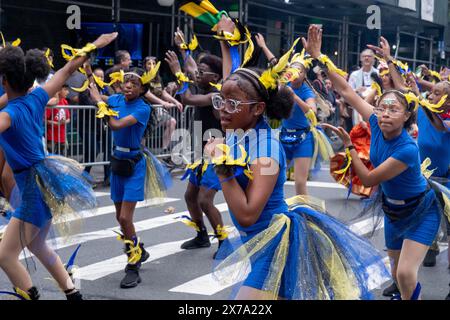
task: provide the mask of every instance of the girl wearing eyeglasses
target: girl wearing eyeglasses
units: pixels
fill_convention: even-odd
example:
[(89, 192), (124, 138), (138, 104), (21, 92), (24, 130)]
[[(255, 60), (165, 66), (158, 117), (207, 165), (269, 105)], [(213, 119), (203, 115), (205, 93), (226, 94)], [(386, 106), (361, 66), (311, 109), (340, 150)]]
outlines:
[[(214, 276), (227, 283), (240, 283), (235, 299), (370, 299), (368, 280), (372, 276), (366, 269), (371, 264), (376, 275), (383, 278), (387, 273), (380, 257), (368, 242), (353, 233), (345, 226), (330, 216), (321, 212), (298, 197), (285, 201), (283, 186), (286, 180), (286, 155), (275, 133), (267, 123), (266, 117), (282, 120), (289, 117), (293, 106), (293, 94), (286, 86), (278, 84), (279, 74), (273, 74), (270, 69), (266, 73), (254, 68), (239, 68), (224, 81), (220, 94), (214, 98), (214, 107), (219, 109), (222, 128), (227, 131), (226, 139), (211, 139), (205, 149), (205, 154), (210, 157), (220, 181), (233, 223), (239, 232), (239, 236), (227, 239), (221, 250), (223, 261), (215, 270)], [(234, 31), (228, 25), (232, 21), (222, 17), (217, 30)], [(232, 60), (224, 59), (224, 69), (228, 70)]]
[[(421, 172), (421, 164), (419, 156), (419, 150), (414, 140), (408, 135), (407, 130), (414, 122), (415, 103), (411, 101), (410, 96), (395, 90), (386, 91), (379, 99), (375, 108), (357, 95), (343, 78), (334, 71), (331, 64), (327, 64), (329, 78), (338, 92), (360, 113), (365, 120), (370, 122), (372, 132), (371, 141), (370, 159), (375, 168), (370, 172), (359, 158), (346, 131), (342, 127), (338, 128), (326, 125), (341, 137), (352, 158), (352, 168), (366, 187), (381, 185), (382, 205), (384, 216), (384, 225), (386, 246), (392, 263), (392, 275), (399, 287), (401, 296), (394, 299), (415, 300), (420, 298), (421, 285), (418, 281), (418, 271), (428, 249), (438, 232), (441, 216), (437, 194), (429, 185)], [(312, 57), (325, 62), (327, 57), (321, 54), (322, 32), (318, 27), (313, 25), (309, 28), (307, 40), (303, 39), (305, 47)], [(388, 64), (394, 63), (390, 60)]]

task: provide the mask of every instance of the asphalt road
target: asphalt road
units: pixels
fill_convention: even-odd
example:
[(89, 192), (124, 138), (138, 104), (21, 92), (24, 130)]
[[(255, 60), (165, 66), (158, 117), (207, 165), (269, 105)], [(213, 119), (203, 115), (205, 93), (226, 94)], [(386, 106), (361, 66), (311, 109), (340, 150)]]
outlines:
[[(185, 251), (180, 249), (180, 243), (193, 237), (195, 232), (175, 218), (188, 212), (183, 198), (186, 184), (176, 177), (174, 188), (169, 191), (164, 203), (158, 206), (142, 203), (136, 211), (135, 220), (138, 233), (149, 250), (151, 256), (148, 262), (144, 264), (141, 270), (142, 283), (136, 288), (124, 290), (119, 288), (119, 284), (124, 274), (123, 270), (126, 259), (120, 242), (116, 240), (112, 230), (117, 228), (113, 204), (109, 197), (109, 189), (96, 188), (100, 209), (91, 217), (86, 217), (74, 236), (67, 242), (60, 238), (49, 240), (51, 244), (56, 246), (63, 261), (66, 261), (80, 242), (81, 246), (76, 262), (80, 268), (77, 272), (78, 282), (85, 299), (149, 299), (156, 300), (163, 299), (174, 300), (197, 299), (202, 300), (229, 299), (231, 289), (220, 286), (211, 279), (213, 261), (212, 256), (218, 246), (214, 243), (210, 248)], [(328, 211), (338, 218), (348, 223), (357, 232), (364, 234), (371, 229), (365, 217), (354, 221), (354, 217), (361, 211), (360, 199), (352, 196), (346, 201), (347, 191), (332, 181), (325, 168), (309, 184), (310, 194), (325, 200)], [(423, 288), (423, 299), (442, 300), (448, 294), (450, 277), (447, 258), (447, 245), (441, 242), (441, 253), (438, 257), (437, 267), (420, 269), (420, 278)], [(23, 262), (28, 264), (34, 283), (40, 290), (42, 299), (65, 299), (62, 294), (38, 261), (28, 256)], [(232, 225), (223, 196), (220, 192), (215, 201), (222, 213), (226, 225)], [(382, 228), (370, 240), (385, 257), (383, 231)], [(11, 286), (5, 274), (0, 271), (0, 290), (9, 290)], [(294, 196), (294, 188), (291, 182), (285, 185), (286, 197)], [(374, 291), (378, 299), (387, 299), (381, 296), (381, 290), (390, 283), (383, 283)], [(170, 215), (163, 212), (169, 206), (174, 207), (175, 213)], [(98, 167), (95, 171), (100, 176)]]

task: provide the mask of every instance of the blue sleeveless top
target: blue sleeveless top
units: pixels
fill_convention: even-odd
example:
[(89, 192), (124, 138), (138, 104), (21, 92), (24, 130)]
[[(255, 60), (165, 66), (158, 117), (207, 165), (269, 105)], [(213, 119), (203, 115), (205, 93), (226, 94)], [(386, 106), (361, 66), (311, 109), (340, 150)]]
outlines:
[[(286, 159), (284, 151), (275, 132), (264, 119), (261, 119), (253, 130), (243, 140), (238, 143), (239, 139), (236, 135), (227, 136), (227, 145), (232, 146), (232, 150), (238, 156), (239, 149), (238, 144), (245, 146), (245, 149), (250, 158), (250, 163), (259, 158), (271, 158), (278, 162), (279, 166), (279, 175), (274, 189), (256, 223), (249, 227), (242, 227), (237, 221), (230, 209), (230, 215), (234, 224), (238, 230), (247, 233), (260, 232), (268, 227), (274, 214), (284, 213), (288, 212), (288, 207), (284, 198), (284, 184), (286, 180)], [(245, 175), (241, 175), (236, 178), (243, 191), (248, 187), (249, 180)]]

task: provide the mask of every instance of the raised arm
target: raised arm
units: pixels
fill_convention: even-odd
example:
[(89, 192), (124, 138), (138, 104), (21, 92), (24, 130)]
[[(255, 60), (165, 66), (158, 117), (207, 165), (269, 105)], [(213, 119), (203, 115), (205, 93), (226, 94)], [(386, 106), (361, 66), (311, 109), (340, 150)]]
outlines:
[[(349, 104), (360, 113), (365, 121), (368, 121), (373, 112), (373, 107), (358, 95), (347, 82), (344, 78), (337, 73), (326, 68), (325, 68), (329, 78), (332, 82), (335, 89), (345, 100)], [(308, 39), (302, 38), (303, 45), (306, 51), (315, 59), (322, 55), (321, 51), (322, 39), (322, 30), (316, 25), (311, 25), (308, 30)]]
[[(88, 58), (87, 54), (86, 56), (80, 57), (76, 57), (70, 61), (66, 63), (66, 65), (55, 73), (55, 75), (42, 87), (47, 93), (51, 97), (55, 96), (55, 94), (59, 91), (70, 76), (74, 72), (86, 62)], [(118, 33), (113, 33), (109, 34), (103, 34), (93, 43), (97, 49), (103, 48), (109, 44), (117, 38)]]
[[(231, 73), (232, 67), (232, 62), (229, 45), (226, 41), (220, 41), (220, 45), (222, 54), (223, 72), (223, 79), (227, 79)], [(223, 15), (221, 19), (217, 25), (217, 33), (224, 32), (233, 33), (236, 27), (234, 22), (230, 18)]]
[(196, 75), (198, 71), (198, 67), (197, 64), (193, 58), (192, 54), (187, 57), (187, 55), (186, 50), (185, 50), (181, 48), (181, 44), (185, 42), (185, 37), (182, 31), (177, 26), (177, 30), (175, 33), (174, 37), (174, 41), (180, 52), (182, 56), (182, 58), (184, 62), (184, 70), (188, 76), (192, 77), (192, 76)]
[(263, 51), (269, 63), (275, 65), (277, 62), (278, 61), (276, 57), (270, 50), (267, 46), (267, 45), (263, 36), (259, 32), (255, 37), (256, 41), (258, 45)]
[(395, 59), (391, 56), (390, 45), (388, 41), (384, 37), (380, 37), (380, 47), (372, 45), (366, 45), (371, 49), (381, 56), (387, 63), (389, 68), (389, 72), (392, 78), (394, 85), (395, 89), (405, 92), (409, 90), (404, 80), (393, 62), (391, 62)]

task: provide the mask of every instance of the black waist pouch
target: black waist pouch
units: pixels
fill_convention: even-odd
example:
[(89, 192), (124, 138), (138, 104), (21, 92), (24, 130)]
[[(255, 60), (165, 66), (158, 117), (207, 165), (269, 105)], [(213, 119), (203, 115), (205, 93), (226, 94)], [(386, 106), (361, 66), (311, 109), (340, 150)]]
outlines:
[(116, 157), (113, 155), (111, 155), (111, 170), (113, 174), (124, 177), (129, 177), (133, 175), (134, 173), (135, 167), (137, 163), (143, 158), (142, 152), (135, 157), (130, 159), (120, 159)]

